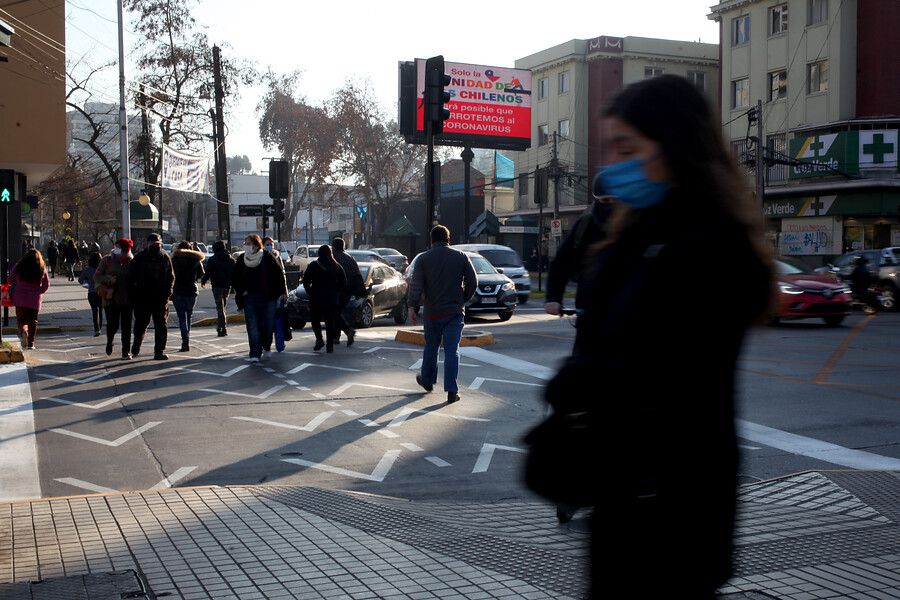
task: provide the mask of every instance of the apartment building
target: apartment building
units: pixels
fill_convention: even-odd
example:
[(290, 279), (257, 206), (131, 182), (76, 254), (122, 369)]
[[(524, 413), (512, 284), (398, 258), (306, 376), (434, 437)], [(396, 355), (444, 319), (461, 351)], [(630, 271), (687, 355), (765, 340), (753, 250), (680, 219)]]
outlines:
[(725, 0), (712, 7), (710, 18), (720, 23), (722, 74), (721, 104), (724, 133), (739, 160), (755, 157), (755, 148), (749, 138), (755, 135), (755, 126), (748, 129), (747, 112), (762, 99), (765, 168), (763, 206), (772, 242), (782, 254), (813, 257), (823, 262), (845, 251), (900, 245), (900, 177), (897, 148), (900, 125), (900, 70), (897, 65), (894, 36), (900, 27), (900, 3), (895, 0)]
[[(533, 220), (530, 225), (537, 225), (538, 206), (534, 204), (534, 169), (551, 165), (555, 157), (559, 166), (559, 183), (550, 182), (548, 204), (544, 209), (545, 214), (552, 214), (557, 205), (563, 237), (590, 201), (590, 181), (602, 162), (601, 116), (604, 106), (617, 91), (629, 83), (664, 74), (676, 74), (688, 78), (717, 102), (720, 88), (718, 45), (714, 44), (633, 37), (604, 36), (586, 40), (574, 39), (517, 60), (514, 67), (532, 70), (532, 147), (516, 155), (515, 210), (497, 216), (518, 217), (516, 221)], [(548, 244), (552, 254), (556, 244)]]

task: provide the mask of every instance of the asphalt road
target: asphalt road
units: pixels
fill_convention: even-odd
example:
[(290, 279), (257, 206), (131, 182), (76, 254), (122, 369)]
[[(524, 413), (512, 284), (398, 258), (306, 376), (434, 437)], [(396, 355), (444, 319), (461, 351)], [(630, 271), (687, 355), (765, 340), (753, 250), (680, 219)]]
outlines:
[[(283, 483), (356, 490), (405, 498), (486, 501), (530, 496), (520, 481), (523, 433), (542, 418), (541, 386), (570, 348), (575, 334), (569, 320), (545, 316), (533, 302), (506, 324), (482, 318), (467, 327), (494, 332), (496, 345), (465, 350), (459, 379), (462, 401), (448, 406), (440, 384), (428, 395), (413, 380), (422, 349), (392, 341), (397, 328), (389, 318), (360, 333), (353, 348), (339, 346), (333, 354), (313, 353), (310, 331), (296, 332), (286, 351), (258, 364), (249, 364), (243, 325), (232, 325), (226, 338), (216, 338), (214, 328), (195, 328), (190, 353), (175, 352), (180, 341), (176, 328), (169, 331), (171, 361), (150, 361), (151, 345), (138, 359), (127, 362), (104, 356), (102, 339), (85, 332), (42, 336), (29, 361), (41, 495), (62, 496), (90, 491), (133, 490), (180, 485)], [(860, 468), (900, 465), (900, 384), (896, 375), (900, 348), (900, 314), (879, 314), (873, 318), (852, 315), (841, 328), (829, 328), (810, 323), (757, 329), (751, 335), (741, 361), (738, 396), (744, 481), (765, 479), (809, 469)]]

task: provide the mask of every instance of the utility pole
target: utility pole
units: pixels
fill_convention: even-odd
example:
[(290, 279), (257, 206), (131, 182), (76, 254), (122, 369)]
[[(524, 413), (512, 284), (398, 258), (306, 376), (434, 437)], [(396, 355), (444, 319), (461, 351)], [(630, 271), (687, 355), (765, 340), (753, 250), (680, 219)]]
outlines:
[(462, 239), (463, 243), (469, 243), (470, 210), (470, 187), (471, 163), (474, 157), (474, 153), (467, 144), (461, 154), (461, 157), (464, 163), (464, 193), (463, 232)]
[[(145, 89), (144, 84), (140, 84), (142, 137), (141, 148), (143, 156), (143, 162), (144, 180), (149, 183), (151, 179), (152, 164), (151, 163), (151, 151), (149, 121), (147, 113)], [(154, 199), (156, 191), (152, 186), (147, 186), (145, 192), (150, 198), (150, 203), (155, 204)]]
[[(560, 191), (559, 187), (560, 175), (560, 171), (558, 157), (558, 139), (557, 132), (553, 131), (553, 136), (552, 159), (551, 161), (550, 174), (554, 183), (554, 191), (553, 220), (559, 220), (559, 201)], [(554, 239), (553, 249), (554, 248), (553, 256), (555, 257), (560, 241), (560, 236), (552, 236)]]
[(764, 201), (765, 185), (765, 178), (763, 154), (765, 146), (763, 134), (764, 126), (763, 122), (762, 101), (761, 99), (757, 101), (756, 111), (757, 115), (757, 141), (756, 164), (757, 201), (761, 207)]
[(128, 129), (125, 99), (124, 45), (123, 20), (123, 0), (118, 0), (117, 4), (118, 14), (118, 43), (119, 65), (119, 94), (120, 98), (119, 119), (120, 164), (119, 164), (121, 188), (122, 214), (122, 237), (131, 238), (129, 195), (129, 172), (128, 149)]
[(213, 46), (213, 59), (215, 98), (215, 123), (217, 168), (216, 177), (219, 238), (227, 242), (228, 248), (232, 246), (229, 212), (230, 205), (228, 195), (223, 109), (224, 95), (221, 72), (220, 51), (219, 46)]

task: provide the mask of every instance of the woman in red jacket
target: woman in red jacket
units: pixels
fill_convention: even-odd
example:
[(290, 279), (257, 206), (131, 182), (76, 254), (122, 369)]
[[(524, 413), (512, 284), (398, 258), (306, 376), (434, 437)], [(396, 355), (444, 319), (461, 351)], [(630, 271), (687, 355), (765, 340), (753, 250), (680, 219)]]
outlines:
[(38, 315), (41, 307), (42, 295), (49, 289), (49, 280), (44, 262), (41, 253), (35, 249), (30, 249), (13, 268), (9, 278), (12, 289), (12, 300), (15, 307), (18, 334), (21, 340), (22, 349), (35, 349), (34, 342), (37, 327)]

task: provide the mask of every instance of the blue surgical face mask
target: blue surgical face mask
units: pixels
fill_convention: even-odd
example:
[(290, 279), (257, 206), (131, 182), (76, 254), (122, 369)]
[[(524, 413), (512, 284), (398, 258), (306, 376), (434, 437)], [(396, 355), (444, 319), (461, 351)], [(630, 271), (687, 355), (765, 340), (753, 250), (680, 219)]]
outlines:
[(601, 169), (597, 176), (597, 182), (605, 193), (615, 197), (624, 204), (632, 208), (641, 209), (653, 206), (661, 202), (668, 192), (668, 185), (651, 180), (646, 176), (645, 167), (646, 161), (638, 159), (632, 159), (611, 164)]
[(271, 252), (272, 251), (274, 250), (274, 246), (270, 244), (266, 244), (268, 245), (265, 245), (264, 249)]

